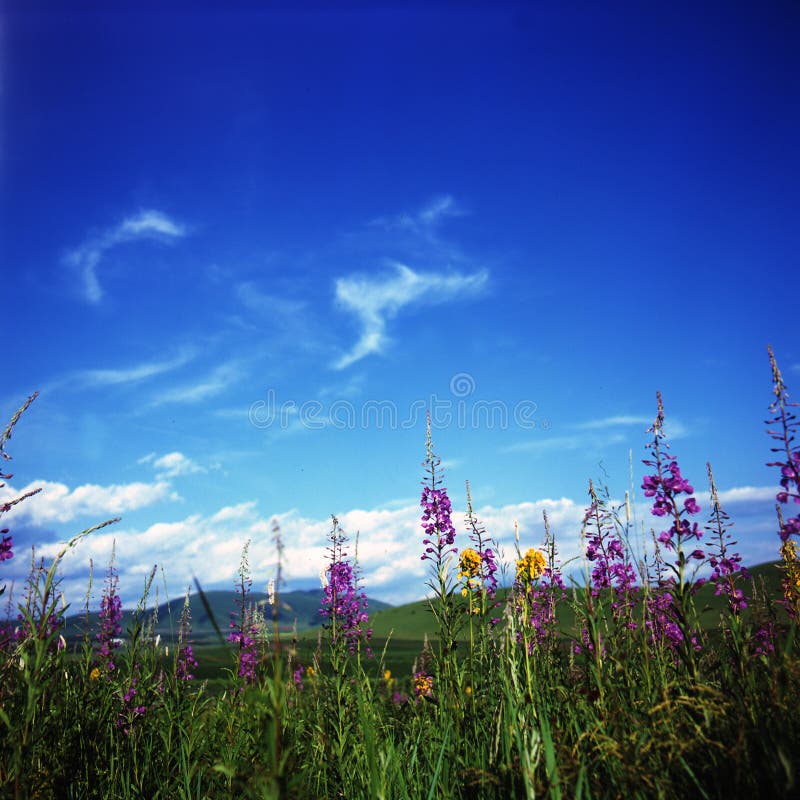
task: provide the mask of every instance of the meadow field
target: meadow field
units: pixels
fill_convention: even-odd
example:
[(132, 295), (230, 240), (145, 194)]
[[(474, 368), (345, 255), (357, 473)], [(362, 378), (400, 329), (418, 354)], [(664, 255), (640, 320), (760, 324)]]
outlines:
[[(236, 612), (228, 617), (203, 588), (156, 619), (148, 587), (137, 608), (124, 616), (113, 560), (105, 575), (101, 606), (79, 615), (80, 597), (65, 611), (58, 589), (60, 559), (95, 527), (76, 536), (51, 563), (34, 563), (22, 600), (0, 627), (0, 796), (11, 798), (508, 798), (784, 798), (800, 796), (800, 647), (796, 634), (800, 600), (800, 514), (800, 451), (796, 410), (770, 349), (773, 384), (765, 452), (776, 482), (775, 563), (746, 568), (708, 465), (708, 476), (685, 476), (664, 435), (664, 408), (659, 394), (640, 485), (653, 516), (637, 528), (627, 495), (617, 502), (613, 490), (591, 483), (581, 530), (553, 531), (545, 514), (543, 543), (518, 540), (514, 558), (502, 566), (496, 541), (475, 514), (469, 496), (463, 525), (452, 508), (428, 424), (418, 550), (429, 575), (426, 601), (377, 611), (368, 607), (351, 541), (332, 517), (318, 621), (293, 632), (280, 618), (283, 550), (280, 530), (273, 531), (278, 571), (266, 597), (256, 596), (245, 546), (236, 583)], [(579, 536), (584, 557), (580, 579), (568, 580), (558, 556), (558, 541)], [(191, 626), (201, 607), (215, 632), (198, 639)], [(15, 555), (12, 530), (2, 530), (0, 567)], [(0, 440), (2, 453), (33, 396), (14, 417)], [(707, 479), (712, 503), (701, 509), (694, 495)], [(650, 541), (645, 552), (631, 546), (644, 534)]]

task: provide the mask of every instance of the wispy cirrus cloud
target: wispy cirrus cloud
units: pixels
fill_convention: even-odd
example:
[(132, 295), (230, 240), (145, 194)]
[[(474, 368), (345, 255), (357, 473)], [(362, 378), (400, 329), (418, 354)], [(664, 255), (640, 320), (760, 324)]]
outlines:
[(152, 406), (159, 406), (169, 404), (190, 404), (200, 402), (220, 394), (241, 377), (243, 370), (242, 366), (237, 360), (216, 366), (211, 372), (189, 383), (163, 391), (154, 397), (150, 404)]
[(80, 245), (66, 253), (63, 261), (78, 272), (84, 298), (88, 303), (97, 304), (102, 300), (104, 293), (97, 274), (101, 262), (108, 251), (118, 245), (143, 239), (154, 239), (168, 241), (184, 237), (187, 232), (186, 228), (160, 211), (151, 209), (140, 211), (136, 214), (125, 219), (117, 225), (90, 237)]
[(237, 299), (250, 313), (246, 319), (241, 319), (237, 327), (250, 326), (252, 330), (261, 332), (268, 331), (270, 348), (273, 352), (277, 349), (284, 351), (317, 351), (325, 337), (316, 314), (312, 313), (310, 301), (265, 291), (255, 281), (242, 281), (234, 285), (234, 292)]
[(546, 454), (555, 451), (583, 451), (602, 453), (605, 447), (623, 443), (628, 441), (628, 437), (621, 433), (614, 433), (608, 432), (600, 435), (596, 434), (592, 435), (580, 434), (561, 436), (538, 437), (513, 443), (505, 447), (501, 448), (500, 452), (505, 453), (524, 452), (534, 454)]
[(305, 301), (290, 299), (261, 291), (253, 281), (245, 281), (237, 284), (235, 290), (237, 298), (248, 308), (254, 311), (271, 316), (279, 323), (289, 321), (298, 315), (306, 311), (308, 305)]
[(195, 349), (185, 348), (172, 358), (161, 360), (147, 361), (125, 367), (89, 369), (76, 371), (62, 381), (71, 385), (78, 384), (84, 387), (98, 387), (120, 385), (139, 382), (177, 370), (189, 363), (196, 357)]
[[(629, 427), (636, 427), (645, 430), (653, 425), (653, 417), (648, 417), (644, 415), (614, 415), (573, 424), (569, 427), (575, 430), (581, 431), (600, 432)], [(674, 418), (668, 418), (664, 423), (664, 431), (669, 439), (675, 439), (682, 438), (688, 435), (689, 431), (685, 424)]]
[(433, 198), (415, 213), (404, 213), (388, 216), (381, 216), (370, 221), (369, 225), (387, 230), (400, 230), (420, 234), (429, 233), (445, 219), (451, 217), (463, 216), (465, 212), (459, 208), (451, 194), (445, 194)]
[(387, 321), (395, 317), (403, 309), (410, 306), (440, 304), (479, 294), (484, 291), (488, 283), (489, 273), (484, 269), (471, 273), (454, 272), (450, 273), (416, 272), (406, 265), (395, 263), (394, 272), (381, 277), (353, 276), (339, 278), (335, 285), (335, 301), (341, 309), (354, 315), (358, 320), (362, 328), (360, 337), (350, 350), (332, 363), (335, 369), (341, 370), (371, 354), (383, 352), (388, 340), (386, 331)]
[[(653, 420), (643, 415), (616, 415), (570, 424), (567, 429), (574, 431), (560, 436), (545, 436), (538, 430), (530, 438), (516, 442), (501, 448), (500, 452), (505, 453), (523, 452), (542, 455), (556, 451), (583, 451), (603, 455), (607, 448), (631, 442), (634, 432), (626, 429), (636, 428), (635, 435), (641, 439), (641, 433), (653, 424)], [(664, 423), (664, 432), (670, 441), (688, 436), (688, 429), (681, 421), (671, 418)]]
[(614, 427), (640, 425), (651, 425), (653, 420), (644, 416), (622, 415), (618, 415), (577, 423), (573, 427), (579, 430), (602, 430)]

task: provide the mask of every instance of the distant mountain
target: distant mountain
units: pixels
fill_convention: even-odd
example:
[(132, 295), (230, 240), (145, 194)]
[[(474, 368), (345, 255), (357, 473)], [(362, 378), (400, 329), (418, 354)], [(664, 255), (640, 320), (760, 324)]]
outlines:
[[(197, 642), (217, 640), (212, 616), (223, 636), (227, 635), (233, 615), (238, 613), (240, 598), (234, 591), (212, 590), (204, 593), (208, 609), (199, 594), (191, 594), (190, 599), (190, 610), (192, 626), (192, 639)], [(318, 627), (325, 621), (319, 612), (323, 594), (321, 589), (284, 592), (278, 596), (278, 622), (282, 632), (289, 632), (296, 626), (298, 632)], [(155, 632), (167, 640), (173, 639), (177, 634), (184, 602), (182, 597), (158, 605), (156, 617)], [(79, 614), (67, 617), (65, 634), (68, 639), (82, 638), (86, 626), (85, 615)], [(272, 618), (273, 611), (263, 594), (253, 594), (252, 599), (261, 609), (269, 622)], [(391, 605), (374, 599), (367, 598), (369, 612), (389, 609)], [(89, 616), (89, 630), (92, 637), (98, 632), (98, 612), (92, 612)], [(122, 619), (123, 639), (132, 619), (133, 611), (125, 610)], [(154, 608), (148, 608), (145, 617), (149, 620), (154, 618)]]

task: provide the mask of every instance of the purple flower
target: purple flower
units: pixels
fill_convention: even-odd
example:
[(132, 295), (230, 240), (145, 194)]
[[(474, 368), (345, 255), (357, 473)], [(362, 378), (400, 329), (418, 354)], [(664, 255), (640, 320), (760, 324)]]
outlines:
[[(586, 538), (586, 556), (592, 567), (589, 578), (591, 595), (596, 599), (605, 590), (610, 594), (612, 615), (615, 621), (629, 628), (634, 625), (632, 612), (638, 592), (635, 573), (617, 529), (615, 521), (608, 509), (608, 489), (600, 498), (590, 480), (589, 491), (591, 502), (584, 515), (583, 532)], [(583, 645), (576, 645), (576, 653), (584, 650), (593, 653), (595, 648), (590, 641), (588, 632), (583, 629)]]
[(732, 524), (728, 515), (723, 509), (720, 503), (710, 463), (707, 466), (711, 492), (712, 514), (706, 527), (709, 535), (707, 546), (710, 552), (708, 561), (713, 570), (709, 579), (715, 586), (715, 595), (727, 595), (731, 612), (738, 615), (743, 609), (747, 608), (747, 598), (737, 583), (740, 578), (749, 580), (750, 576), (747, 570), (741, 566), (742, 556), (730, 549), (736, 544), (729, 531)]
[(252, 617), (252, 612), (248, 609), (240, 619), (239, 623), (233, 621), (229, 624), (233, 629), (226, 639), (237, 646), (238, 650), (237, 658), (238, 666), (237, 672), (238, 676), (244, 678), (245, 683), (251, 684), (255, 683), (257, 675), (258, 656), (257, 637), (258, 630)]
[[(369, 641), (373, 631), (368, 627), (369, 619), (367, 609), (368, 605), (365, 593), (359, 589), (357, 574), (344, 549), (347, 538), (341, 530), (337, 518), (332, 516), (333, 522), (328, 550), (330, 559), (323, 590), (323, 596), (320, 612), (328, 621), (326, 625), (331, 632), (331, 642), (335, 643), (343, 638), (346, 642), (351, 653), (355, 653), (360, 640)], [(371, 657), (371, 652), (367, 646), (367, 655)]]
[[(13, 545), (13, 540), (11, 536), (3, 535), (0, 544), (0, 563), (13, 558), (13, 553), (12, 549)], [(0, 533), (4, 534), (8, 533), (8, 529), (3, 529)]]
[[(528, 650), (530, 655), (535, 647), (554, 646), (558, 639), (556, 605), (566, 597), (565, 587), (561, 573), (557, 565), (557, 551), (555, 541), (551, 533), (547, 515), (545, 510), (543, 514), (545, 532), (544, 553), (545, 565), (537, 581), (530, 580), (530, 567), (527, 572), (518, 570), (514, 585), (514, 607), (517, 613), (524, 615), (521, 621), (522, 625), (529, 628), (531, 634), (528, 638)], [(517, 642), (523, 642), (526, 638), (520, 630), (517, 635)], [(493, 618), (492, 625), (496, 624), (501, 620)], [(540, 553), (532, 548), (528, 552)]]
[[(800, 448), (797, 444), (797, 437), (800, 432), (800, 424), (795, 410), (799, 404), (791, 401), (771, 347), (768, 348), (773, 380), (773, 392), (775, 399), (770, 406), (771, 417), (766, 423), (777, 428), (768, 428), (767, 433), (778, 443), (771, 451), (780, 455), (779, 460), (768, 462), (767, 466), (777, 466), (780, 470), (780, 482), (781, 490), (775, 495), (779, 504), (787, 504), (791, 498), (795, 503), (800, 503)], [(800, 514), (781, 520), (779, 534), (782, 542), (800, 534)]]
[[(10, 460), (11, 456), (6, 453), (4, 448), (18, 420), (38, 396), (39, 392), (34, 392), (12, 417), (10, 422), (0, 437), (0, 457), (5, 460)], [(0, 529), (0, 563), (13, 558), (13, 541), (11, 536), (7, 536), (9, 528)], [(0, 504), (0, 516), (22, 501), (40, 492), (41, 488), (30, 490), (13, 500)], [(14, 476), (10, 473), (5, 473), (0, 470), (0, 488), (7, 486), (3, 481), (9, 480)], [(1, 594), (5, 587), (0, 587)]]
[(684, 636), (674, 617), (674, 598), (670, 591), (662, 590), (655, 590), (648, 596), (645, 606), (645, 625), (651, 645), (655, 647), (665, 645), (672, 650), (677, 650), (684, 641)]
[(197, 668), (198, 664), (194, 656), (192, 644), (184, 644), (179, 649), (176, 664), (175, 674), (177, 679), (183, 681), (189, 681), (194, 679), (194, 674), (190, 671)]
[[(685, 574), (687, 545), (693, 540), (702, 540), (703, 532), (697, 523), (686, 518), (701, 511), (693, 495), (695, 489), (682, 474), (675, 456), (669, 454), (663, 430), (664, 414), (662, 397), (659, 391), (657, 395), (658, 410), (656, 418), (649, 432), (653, 432), (653, 440), (647, 447), (652, 456), (643, 462), (655, 471), (644, 479), (642, 486), (646, 494), (654, 499), (652, 514), (657, 517), (669, 517), (670, 523), (668, 528), (659, 532), (656, 537), (657, 552), (659, 542), (667, 551), (675, 553), (674, 560), (666, 564), (673, 576), (664, 581), (662, 571), (665, 563), (658, 554), (658, 589), (647, 600), (648, 617), (646, 624), (649, 630), (652, 644), (664, 643), (680, 652), (690, 669), (695, 669), (692, 651), (699, 649), (696, 635), (686, 614), (686, 599), (695, 588)], [(705, 560), (705, 553), (698, 548), (690, 552), (687, 559), (701, 562)], [(690, 495), (680, 503), (680, 494)]]
[(767, 624), (762, 626), (755, 631), (751, 645), (753, 655), (758, 656), (766, 656), (775, 652), (775, 632), (772, 622), (768, 622)]
[(99, 665), (106, 674), (106, 679), (111, 680), (111, 674), (116, 669), (113, 658), (113, 650), (120, 646), (119, 637), (122, 631), (120, 623), (122, 615), (122, 607), (121, 600), (117, 593), (118, 577), (113, 562), (113, 556), (105, 579), (103, 595), (101, 599), (99, 618), (100, 629), (96, 637), (98, 643), (97, 654)]
[(198, 664), (195, 658), (192, 645), (188, 641), (188, 637), (191, 632), (191, 623), (189, 599), (188, 589), (180, 620), (178, 642), (179, 640), (179, 646), (175, 664), (175, 675), (178, 680), (183, 681), (193, 680), (194, 676), (192, 670), (197, 668)]
[(296, 669), (293, 672), (293, 681), (295, 688), (299, 691), (304, 691), (304, 685), (303, 681), (304, 671), (302, 664), (298, 664)]
[(684, 499), (682, 510), (678, 505), (677, 499), (680, 494), (693, 494), (694, 488), (682, 475), (676, 457), (665, 452), (666, 445), (662, 445), (663, 433), (663, 407), (660, 393), (658, 393), (658, 415), (653, 426), (654, 440), (648, 447), (651, 451), (652, 458), (644, 460), (645, 465), (655, 468), (655, 473), (644, 477), (642, 485), (645, 496), (655, 498), (651, 511), (654, 516), (673, 518), (670, 527), (658, 534), (658, 541), (665, 545), (668, 550), (680, 551), (684, 542), (690, 538), (701, 539), (703, 535), (698, 525), (689, 521), (684, 515), (698, 514), (701, 509), (693, 495)]
[[(435, 489), (425, 486), (423, 489), (420, 504), (423, 510), (422, 517), (422, 525), (425, 535), (422, 543), (427, 546), (421, 560), (441, 561), (448, 548), (454, 544), (456, 533), (451, 519), (452, 507), (445, 488)], [(456, 552), (456, 548), (452, 548), (452, 552)]]
[[(494, 550), (490, 547), (492, 540), (487, 536), (485, 528), (478, 519), (473, 510), (469, 483), (467, 480), (466, 484), (467, 502), (467, 512), (465, 520), (471, 542), (475, 549), (468, 548), (462, 552), (460, 560), (461, 570), (459, 577), (466, 578), (466, 589), (479, 592), (485, 591), (488, 598), (494, 598), (497, 586), (496, 574), (498, 567)], [(471, 552), (477, 557), (477, 563), (464, 564), (465, 555)]]
[(422, 509), (422, 527), (425, 535), (423, 539), (424, 551), (420, 559), (432, 561), (437, 572), (441, 574), (446, 556), (450, 553), (456, 553), (458, 549), (454, 545), (456, 532), (451, 519), (452, 507), (446, 488), (439, 486), (441, 479), (438, 471), (441, 461), (433, 451), (430, 417), (428, 413), (426, 431), (426, 459), (423, 463), (430, 477), (423, 484), (420, 505)]
[(684, 506), (687, 512), (691, 514), (697, 514), (701, 510), (694, 497), (690, 497), (684, 501)]
[(248, 604), (247, 600), (252, 584), (247, 557), (249, 546), (249, 539), (244, 547), (239, 572), (239, 578), (235, 588), (238, 598), (239, 613), (233, 615), (229, 626), (231, 630), (226, 640), (237, 646), (237, 675), (242, 678), (246, 684), (254, 684), (257, 679), (257, 668), (259, 660), (258, 643), (260, 632), (254, 609)]
[(146, 706), (136, 700), (138, 693), (137, 687), (138, 682), (138, 678), (134, 676), (122, 697), (122, 708), (119, 713), (116, 722), (116, 726), (122, 730), (126, 735), (132, 734), (136, 727), (138, 719), (146, 714)]

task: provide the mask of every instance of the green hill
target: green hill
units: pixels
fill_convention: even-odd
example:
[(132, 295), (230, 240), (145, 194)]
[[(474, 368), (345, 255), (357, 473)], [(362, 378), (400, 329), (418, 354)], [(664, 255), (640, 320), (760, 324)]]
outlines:
[[(382, 610), (370, 615), (370, 623), (375, 639), (385, 639), (391, 634), (393, 639), (407, 639), (421, 642), (425, 634), (434, 639), (438, 634), (438, 626), (429, 608), (428, 601), (423, 600)], [(701, 622), (705, 628), (714, 628), (719, 620), (719, 614), (727, 601), (724, 596), (715, 596), (713, 585), (707, 584), (699, 589), (695, 598), (696, 606), (701, 615)], [(782, 597), (781, 574), (777, 563), (765, 563), (748, 569), (760, 591), (762, 585), (768, 597), (777, 598)], [(574, 614), (569, 602), (559, 604), (557, 611), (560, 629), (566, 631), (574, 626)], [(508, 589), (500, 589), (496, 600), (501, 604), (497, 611), (497, 616), (502, 616), (502, 606), (506, 598)], [(742, 583), (745, 593), (749, 595), (751, 591), (750, 585)], [(468, 629), (464, 628), (460, 638), (468, 638)]]

